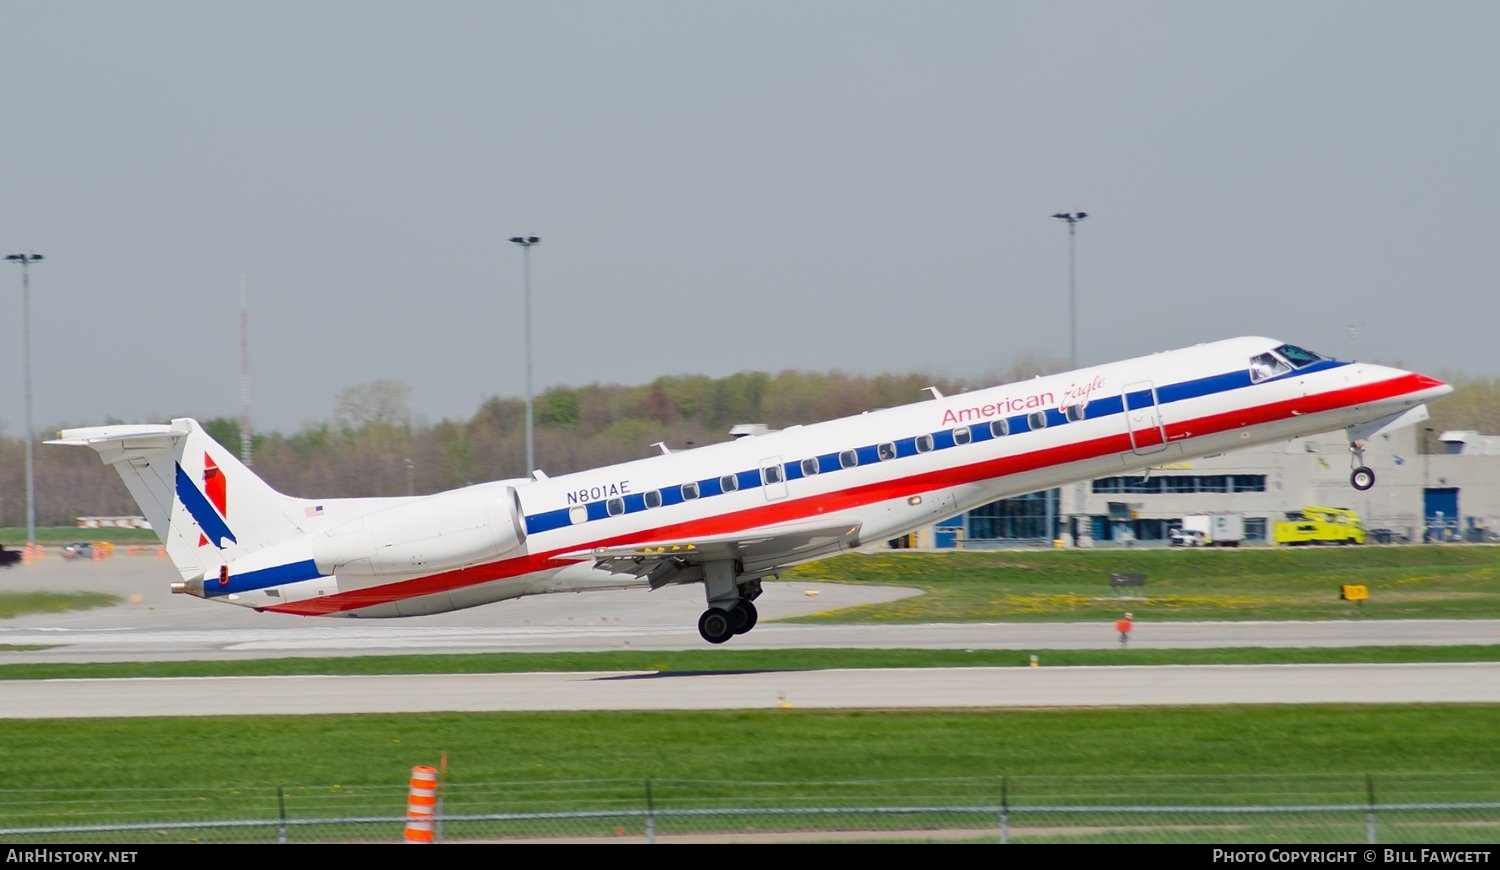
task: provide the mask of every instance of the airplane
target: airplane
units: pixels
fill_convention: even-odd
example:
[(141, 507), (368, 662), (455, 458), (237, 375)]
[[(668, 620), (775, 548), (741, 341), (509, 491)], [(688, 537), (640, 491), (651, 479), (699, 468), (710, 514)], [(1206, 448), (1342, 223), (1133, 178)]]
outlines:
[(721, 644), (754, 628), (763, 580), (787, 568), (900, 536), (999, 499), (1245, 447), (1344, 429), (1350, 445), (1352, 487), (1368, 491), (1376, 479), (1362, 458), (1369, 437), (1428, 419), (1427, 403), (1453, 392), (1450, 385), (1420, 373), (1329, 357), (1276, 339), (1250, 336), (1226, 339), (948, 396), (934, 388), (920, 402), (678, 450), (665, 447), (645, 458), (549, 478), (543, 471), (424, 496), (308, 499), (284, 495), (269, 486), (190, 418), (144, 424), (63, 429), (49, 444), (87, 446), (120, 474), (180, 575), (172, 591), (261, 611), (324, 617), (389, 618), (436, 614), (536, 594), (703, 583), (707, 605), (696, 626), (705, 642)]

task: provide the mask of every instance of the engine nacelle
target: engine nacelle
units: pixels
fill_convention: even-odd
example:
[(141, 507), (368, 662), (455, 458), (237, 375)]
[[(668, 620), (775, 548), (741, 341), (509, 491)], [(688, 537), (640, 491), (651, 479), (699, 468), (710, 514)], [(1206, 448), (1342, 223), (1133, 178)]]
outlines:
[(318, 570), (326, 574), (353, 575), (405, 575), (461, 568), (492, 560), (522, 545), (526, 536), (518, 496), (511, 485), (485, 484), (403, 503), (342, 524), (312, 539), (312, 553)]

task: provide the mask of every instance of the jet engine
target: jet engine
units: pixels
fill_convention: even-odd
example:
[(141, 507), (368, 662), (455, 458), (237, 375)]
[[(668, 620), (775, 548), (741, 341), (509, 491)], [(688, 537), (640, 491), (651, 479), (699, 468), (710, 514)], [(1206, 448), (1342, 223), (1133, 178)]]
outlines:
[(523, 544), (526, 536), (518, 496), (512, 486), (485, 484), (408, 501), (336, 526), (312, 539), (313, 556), (318, 570), (325, 574), (352, 575), (407, 575), (462, 568), (495, 559)]

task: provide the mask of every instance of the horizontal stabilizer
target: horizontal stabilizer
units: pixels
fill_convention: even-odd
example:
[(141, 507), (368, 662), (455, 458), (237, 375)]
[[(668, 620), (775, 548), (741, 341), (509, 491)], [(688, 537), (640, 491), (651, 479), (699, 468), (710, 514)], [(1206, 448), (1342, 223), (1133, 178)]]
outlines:
[[(166, 446), (173, 439), (187, 436), (190, 430), (185, 426), (161, 424), (137, 424), (65, 429), (59, 432), (59, 438), (44, 443), (51, 445), (86, 446), (98, 448), (116, 441), (122, 448), (128, 447), (143, 448)], [(111, 462), (110, 455), (101, 449), (100, 453), (107, 463)]]
[(167, 424), (130, 424), (64, 429), (49, 444), (89, 447), (118, 472), (185, 582), (217, 574), (229, 562), (299, 536), (305, 503), (276, 492), (190, 418), (178, 418)]

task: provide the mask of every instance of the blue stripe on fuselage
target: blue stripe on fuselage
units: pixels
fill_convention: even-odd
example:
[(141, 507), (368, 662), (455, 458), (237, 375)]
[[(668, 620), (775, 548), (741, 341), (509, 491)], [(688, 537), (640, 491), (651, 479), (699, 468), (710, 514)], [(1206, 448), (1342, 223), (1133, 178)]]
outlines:
[[(1154, 405), (1161, 406), (1349, 365), (1346, 361), (1324, 359), (1259, 382), (1252, 382), (1248, 368), (1176, 383), (1156, 386), (1154, 402), (1151, 389), (1128, 393), (1130, 408), (1137, 410)], [(1000, 437), (1011, 437), (1031, 431), (1027, 413), (1007, 417), (1010, 435), (994, 436), (986, 422), (963, 423), (971, 428), (973, 444)], [(571, 524), (567, 508), (526, 515), (525, 522), (528, 533), (533, 534), (561, 528)], [(1123, 394), (1092, 399), (1087, 404), (1086, 419), (1093, 420), (1124, 413), (1126, 398)], [(932, 432), (935, 450), (961, 449), (964, 445), (954, 444), (950, 428)], [(894, 439), (898, 459), (919, 454), (915, 436)], [(879, 462), (877, 444), (854, 448), (861, 466)], [(723, 495), (718, 477), (698, 481), (701, 498)], [(837, 452), (820, 456), (820, 473), (835, 473), (844, 469), (837, 461)], [(756, 470), (738, 472), (741, 490), (760, 486), (760, 471)], [(799, 459), (784, 463), (784, 480), (794, 480), (804, 478)], [(1066, 418), (1059, 408), (1044, 409), (1047, 428), (1066, 424)], [(587, 504), (587, 521), (607, 518), (608, 514), (602, 501)], [(646, 509), (640, 498), (626, 500), (626, 514)], [(664, 505), (681, 501), (665, 494), (677, 487), (663, 489)]]
[(216, 548), (222, 547), (222, 541), (227, 538), (231, 543), (237, 543), (237, 539), (204, 494), (196, 486), (180, 464), (176, 464), (176, 495), (192, 517), (198, 524), (203, 533)]
[(204, 582), (204, 597), (217, 597), (230, 594), (250, 592), (289, 583), (313, 579), (324, 576), (317, 568), (314, 560), (309, 559), (301, 562), (230, 575), (228, 583), (221, 585), (216, 578), (207, 578)]

